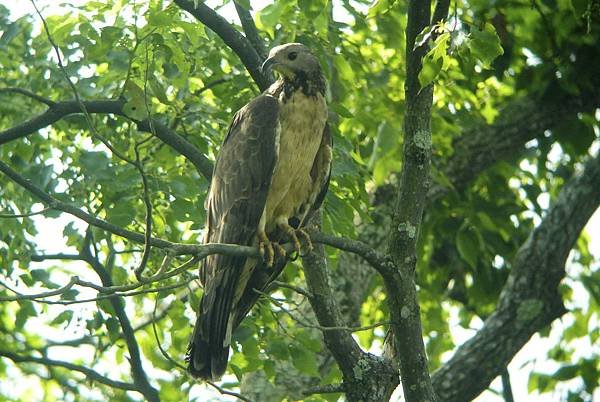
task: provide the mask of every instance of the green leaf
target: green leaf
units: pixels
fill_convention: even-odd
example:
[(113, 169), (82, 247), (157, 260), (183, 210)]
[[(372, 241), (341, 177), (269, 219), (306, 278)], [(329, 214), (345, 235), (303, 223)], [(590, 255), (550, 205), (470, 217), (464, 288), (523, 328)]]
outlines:
[(418, 77), (420, 85), (423, 88), (432, 83), (442, 70), (443, 63), (443, 59), (434, 59), (428, 56), (423, 59), (423, 63), (421, 71), (419, 73)]
[(341, 104), (339, 103), (335, 103), (331, 105), (331, 107), (339, 116), (347, 118), (351, 118), (354, 117), (352, 113), (345, 107)]
[(173, 23), (173, 15), (163, 10), (154, 10), (146, 14), (149, 24), (157, 27), (161, 26), (165, 26), (169, 25)]
[(477, 264), (477, 261), (480, 250), (478, 236), (474, 233), (473, 229), (466, 225), (462, 225), (458, 232), (456, 236), (456, 245), (459, 253), (463, 260), (467, 262), (471, 268), (475, 268)]
[(93, 151), (91, 152), (83, 152), (79, 157), (79, 161), (86, 171), (86, 174), (99, 179), (114, 179), (114, 172), (111, 168), (110, 160), (105, 152)]
[(485, 67), (489, 67), (490, 64), (495, 58), (504, 53), (500, 40), (493, 26), (489, 23), (486, 23), (482, 29), (474, 29), (469, 36), (468, 46), (474, 57), (475, 57), (481, 61)]
[(154, 79), (149, 80), (149, 85), (151, 89), (154, 96), (156, 96), (160, 102), (166, 105), (168, 105), (172, 103), (168, 98), (166, 94), (166, 89), (162, 84), (157, 77), (154, 77)]
[(0, 38), (0, 48), (7, 46), (13, 38), (17, 36), (21, 31), (21, 26), (19, 23), (15, 22), (8, 26), (8, 28), (3, 30), (4, 31), (1, 37)]
[(580, 367), (579, 365), (567, 365), (559, 368), (553, 375), (553, 377), (560, 381), (564, 381), (569, 380), (578, 376)]
[(28, 300), (22, 300), (17, 302), (20, 307), (16, 314), (15, 319), (15, 330), (19, 330), (23, 329), (24, 325), (29, 318), (37, 316), (37, 312), (32, 302)]
[(296, 368), (302, 373), (311, 376), (316, 377), (320, 377), (318, 370), (315, 355), (304, 348), (300, 348), (294, 345), (290, 345), (290, 353), (292, 358), (292, 362), (295, 368)]
[(121, 328), (119, 322), (116, 318), (112, 317), (109, 317), (104, 323), (107, 329), (107, 330), (111, 343), (114, 343), (120, 336), (120, 330)]
[(435, 80), (441, 71), (447, 69), (449, 62), (449, 57), (447, 54), (448, 45), (451, 37), (449, 32), (445, 32), (436, 37), (432, 47), (423, 59), (423, 65), (418, 77), (421, 87), (425, 87)]
[(73, 317), (74, 313), (72, 310), (66, 310), (62, 312), (50, 322), (50, 325), (58, 325), (64, 323), (66, 323), (65, 327), (70, 323)]
[(79, 294), (79, 291), (75, 289), (70, 289), (67, 291), (62, 293), (61, 295), (61, 299), (64, 300), (75, 300), (77, 295)]
[(298, 0), (298, 5), (302, 11), (308, 19), (314, 19), (318, 17), (322, 13), (326, 10), (327, 6), (327, 0)]
[(129, 202), (124, 200), (119, 202), (107, 211), (107, 218), (110, 223), (120, 226), (124, 227), (134, 221), (135, 215), (135, 210)]
[(275, 338), (270, 341), (267, 345), (267, 350), (266, 348), (267, 353), (271, 355), (276, 359), (280, 361), (287, 360), (289, 359), (290, 355), (289, 351), (289, 347), (287, 343), (281, 339)]
[(123, 111), (125, 115), (135, 120), (141, 120), (145, 119), (148, 115), (146, 104), (144, 90), (132, 81), (128, 81), (125, 86), (125, 90), (124, 95), (127, 100), (123, 108)]

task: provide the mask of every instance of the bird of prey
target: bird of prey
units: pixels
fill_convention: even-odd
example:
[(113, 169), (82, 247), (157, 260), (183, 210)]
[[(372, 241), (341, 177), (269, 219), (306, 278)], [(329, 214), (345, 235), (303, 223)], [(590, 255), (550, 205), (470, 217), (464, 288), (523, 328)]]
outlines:
[(332, 155), (332, 140), (327, 124), (328, 111), (325, 98), (326, 82), (317, 59), (305, 45), (298, 43), (288, 43), (272, 49), (263, 65), (263, 71), (274, 70), (279, 73), (279, 79), (265, 91), (235, 113), (217, 158), (205, 206), (207, 213), (205, 243), (226, 243), (258, 247), (264, 258), (251, 258), (216, 254), (203, 259), (200, 268), (200, 277), (204, 290), (198, 312), (198, 316), (186, 355), (189, 372), (195, 377), (207, 380), (217, 380), (225, 373), (232, 333), (257, 301), (259, 296), (282, 270), (287, 260), (280, 243), (292, 240), (296, 250), (301, 250), (300, 237), (311, 247), (310, 237), (301, 229), (322, 203), (329, 183)]

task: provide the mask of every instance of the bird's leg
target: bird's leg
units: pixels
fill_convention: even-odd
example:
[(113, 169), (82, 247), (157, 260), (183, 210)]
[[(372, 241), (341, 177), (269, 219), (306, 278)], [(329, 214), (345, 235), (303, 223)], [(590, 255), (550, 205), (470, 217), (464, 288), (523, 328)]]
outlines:
[(310, 236), (304, 229), (300, 228), (296, 230), (297, 235), (299, 235), (304, 238), (305, 241), (307, 245), (308, 251), (309, 252), (313, 251), (314, 248)]
[(313, 250), (312, 242), (308, 234), (304, 230), (300, 229), (295, 229), (287, 223), (287, 219), (279, 219), (277, 222), (278, 227), (291, 238), (292, 242), (293, 240), (295, 250), (302, 256), (302, 246), (298, 236), (303, 237), (306, 241), (309, 251)]
[(259, 243), (258, 244), (259, 252), (262, 258), (265, 259), (265, 249), (266, 247), (267, 256), (266, 261), (268, 266), (271, 267), (274, 261), (274, 251), (273, 246), (271, 242), (264, 231), (259, 231), (257, 235)]

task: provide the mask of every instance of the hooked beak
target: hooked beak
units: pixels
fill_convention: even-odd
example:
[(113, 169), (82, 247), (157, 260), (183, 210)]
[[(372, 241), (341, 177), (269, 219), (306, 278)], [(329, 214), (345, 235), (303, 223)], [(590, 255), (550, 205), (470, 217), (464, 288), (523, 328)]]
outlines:
[(262, 72), (265, 73), (274, 66), (278, 64), (278, 63), (273, 57), (271, 58), (267, 58), (264, 62), (261, 67)]

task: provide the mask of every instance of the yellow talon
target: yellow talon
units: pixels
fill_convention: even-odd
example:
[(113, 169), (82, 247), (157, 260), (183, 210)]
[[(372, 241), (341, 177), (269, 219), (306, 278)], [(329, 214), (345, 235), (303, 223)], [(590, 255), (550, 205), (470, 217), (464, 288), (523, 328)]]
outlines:
[(274, 253), (273, 245), (264, 232), (259, 232), (258, 237), (259, 242), (258, 245), (259, 251), (261, 258), (265, 259), (265, 249), (266, 247), (267, 255), (266, 262), (269, 267), (273, 266), (275, 251)]
[(275, 251), (282, 257), (285, 257), (287, 254), (286, 250), (278, 243), (272, 243)]
[(294, 249), (299, 255), (303, 255), (302, 250), (302, 245), (299, 239), (300, 236), (306, 241), (308, 252), (313, 251), (313, 246), (310, 237), (307, 232), (302, 229), (295, 229), (285, 222), (281, 222), (278, 226), (282, 230), (289, 236), (294, 244)]
[(303, 237), (307, 245), (308, 251), (309, 252), (313, 251), (314, 247), (313, 246), (312, 241), (309, 234), (303, 229), (298, 229), (296, 232)]

